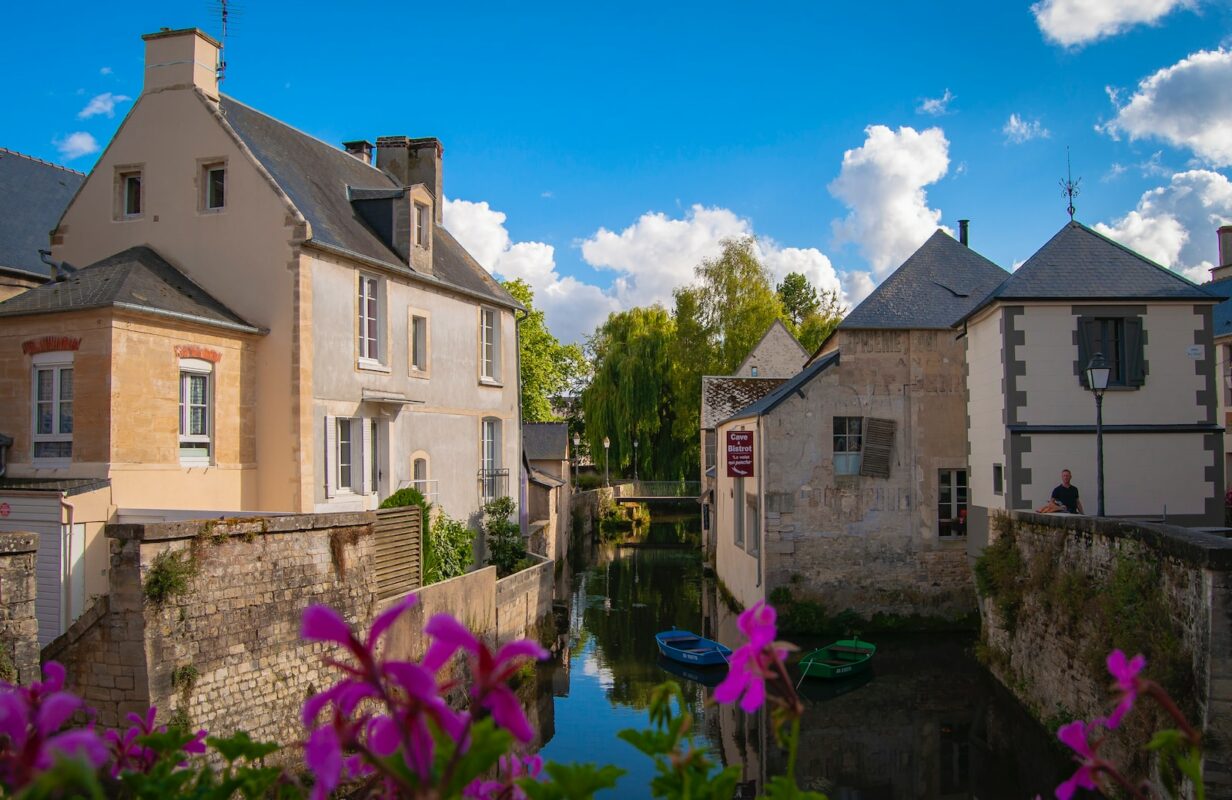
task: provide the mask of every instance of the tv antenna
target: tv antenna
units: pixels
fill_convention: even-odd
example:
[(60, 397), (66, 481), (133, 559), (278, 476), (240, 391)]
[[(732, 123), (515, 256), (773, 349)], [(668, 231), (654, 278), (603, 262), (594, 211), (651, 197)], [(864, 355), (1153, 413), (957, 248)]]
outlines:
[(1072, 222), (1076, 211), (1074, 204), (1074, 198), (1080, 194), (1079, 185), (1082, 179), (1073, 180), (1072, 175), (1069, 147), (1067, 145), (1067, 175), (1066, 179), (1060, 181), (1063, 196), (1068, 199), (1067, 212)]
[(238, 15), (238, 11), (230, 0), (216, 0), (212, 4), (213, 11), (219, 15), (221, 32), (220, 41), (221, 45), (216, 68), (217, 81), (221, 84), (225, 77), (227, 63), (225, 59), (227, 38), (229, 33), (229, 27), (234, 24), (232, 18)]

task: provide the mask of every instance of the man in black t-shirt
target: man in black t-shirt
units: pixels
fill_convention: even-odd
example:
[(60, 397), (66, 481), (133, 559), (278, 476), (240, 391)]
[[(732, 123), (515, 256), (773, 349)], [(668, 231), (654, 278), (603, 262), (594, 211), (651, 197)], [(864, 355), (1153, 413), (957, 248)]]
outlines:
[(1051, 494), (1051, 499), (1063, 507), (1067, 513), (1085, 513), (1079, 495), (1079, 489), (1071, 484), (1072, 475), (1069, 469), (1064, 469), (1061, 474), (1061, 484), (1054, 488)]

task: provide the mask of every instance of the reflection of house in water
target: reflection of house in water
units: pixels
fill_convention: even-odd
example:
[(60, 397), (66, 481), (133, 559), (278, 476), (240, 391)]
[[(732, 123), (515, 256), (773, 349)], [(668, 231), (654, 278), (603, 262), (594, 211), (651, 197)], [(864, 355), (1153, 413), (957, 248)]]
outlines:
[[(877, 613), (954, 617), (973, 611), (976, 605), (964, 548), (967, 450), (963, 373), (964, 353), (950, 326), (1008, 276), (1005, 271), (939, 230), (845, 319), (804, 368), (771, 393), (717, 424), (718, 452), (713, 514), (717, 573), (741, 605), (750, 605), (780, 587), (821, 602), (830, 613), (850, 608), (869, 618)], [(724, 446), (729, 432), (750, 435), (753, 449), (752, 475), (732, 476)]]

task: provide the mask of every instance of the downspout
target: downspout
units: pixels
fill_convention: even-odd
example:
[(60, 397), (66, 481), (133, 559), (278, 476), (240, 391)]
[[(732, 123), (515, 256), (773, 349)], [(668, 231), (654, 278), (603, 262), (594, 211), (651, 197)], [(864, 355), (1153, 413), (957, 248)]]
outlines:
[(765, 582), (764, 576), (766, 563), (764, 549), (767, 540), (766, 533), (766, 501), (764, 489), (766, 437), (764, 430), (765, 416), (757, 416), (756, 424), (758, 448), (757, 481), (758, 511), (759, 521), (758, 534), (759, 540), (758, 544), (757, 587), (762, 588)]
[(524, 456), (522, 441), (522, 432), (523, 428), (522, 417), (523, 412), (521, 390), (520, 325), (528, 316), (528, 312), (524, 309), (514, 309), (515, 327), (515, 351), (517, 414), (517, 436), (518, 454), (517, 461), (519, 469), (519, 508), (518, 512), (520, 531), (524, 540), (529, 536), (528, 513), (528, 488), (527, 483), (528, 477), (525, 471)]
[[(72, 503), (62, 494), (59, 499), (60, 505), (67, 518), (67, 528), (61, 532), (62, 541), (61, 546), (61, 572), (64, 589), (63, 595), (67, 602), (62, 603), (61, 614), (63, 627), (66, 631), (73, 621), (71, 617), (73, 604), (71, 567), (73, 555), (70, 551), (75, 515), (75, 509)], [(83, 570), (84, 568), (84, 552), (83, 554)]]

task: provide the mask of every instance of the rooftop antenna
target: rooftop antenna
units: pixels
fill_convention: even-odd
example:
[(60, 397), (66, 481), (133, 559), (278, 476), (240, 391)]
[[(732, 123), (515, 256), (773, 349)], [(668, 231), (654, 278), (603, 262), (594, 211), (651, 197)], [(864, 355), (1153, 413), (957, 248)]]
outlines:
[(1080, 192), (1078, 188), (1082, 178), (1076, 180), (1072, 179), (1072, 171), (1070, 161), (1070, 150), (1067, 145), (1067, 178), (1059, 182), (1063, 195), (1068, 199), (1067, 212), (1072, 222), (1076, 211), (1073, 200)]
[(215, 0), (213, 7), (219, 16), (221, 25), (220, 48), (216, 70), (217, 80), (221, 84), (225, 78), (227, 63), (225, 59), (226, 45), (231, 17), (238, 14), (233, 3), (228, 0)]

